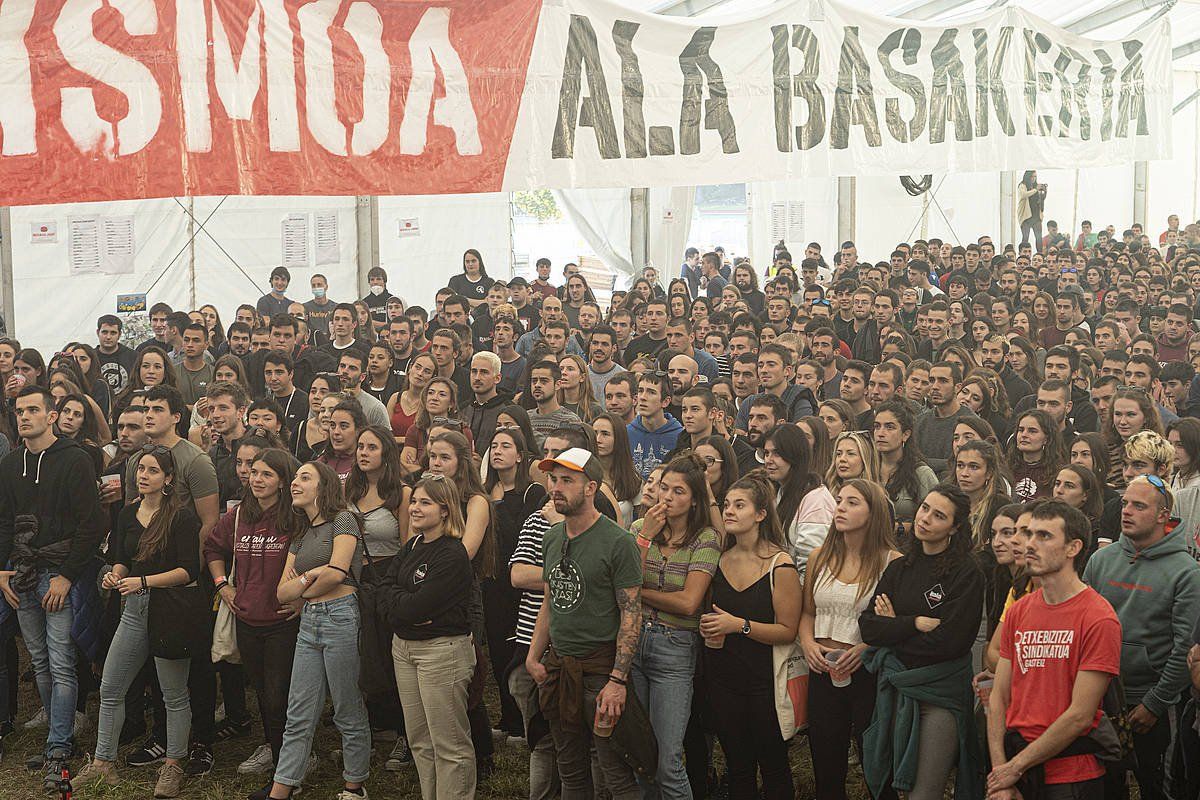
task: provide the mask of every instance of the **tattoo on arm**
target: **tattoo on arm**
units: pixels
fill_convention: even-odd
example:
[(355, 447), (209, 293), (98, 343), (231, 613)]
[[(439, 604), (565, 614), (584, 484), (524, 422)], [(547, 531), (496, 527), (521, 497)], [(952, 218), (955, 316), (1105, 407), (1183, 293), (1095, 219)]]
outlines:
[(623, 676), (628, 675), (635, 652), (640, 631), (641, 613), (640, 587), (617, 589), (616, 598), (621, 614), (620, 626), (617, 639), (617, 648), (613, 671)]

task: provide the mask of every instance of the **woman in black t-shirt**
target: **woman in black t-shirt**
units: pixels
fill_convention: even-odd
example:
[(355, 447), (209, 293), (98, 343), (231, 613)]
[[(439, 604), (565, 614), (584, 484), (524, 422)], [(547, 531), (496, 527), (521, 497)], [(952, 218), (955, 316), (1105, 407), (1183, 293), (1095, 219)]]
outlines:
[[(176, 465), (169, 449), (158, 445), (147, 445), (135, 471), (140, 500), (123, 508), (110, 541), (114, 569), (103, 577), (103, 588), (118, 591), (125, 601), (122, 617), (106, 657), (100, 691), (101, 695), (96, 752), (93, 761), (84, 767), (75, 778), (76, 787), (95, 783), (118, 784), (115, 764), (124, 715), (124, 695), (150, 654), (152, 633), (148, 622), (152, 591), (193, 584), (201, 571), (197, 538), (201, 524), (194, 513), (178, 501), (173, 490)], [(179, 763), (187, 754), (191, 716), (188, 691), (189, 659), (154, 658), (167, 716), (166, 755), (153, 796), (170, 799), (179, 795), (184, 773)]]
[(463, 256), (463, 272), (452, 277), (448, 283), (448, 287), (456, 294), (467, 298), (472, 309), (485, 303), (489, 290), (496, 281), (487, 275), (484, 260), (477, 249), (467, 249)]

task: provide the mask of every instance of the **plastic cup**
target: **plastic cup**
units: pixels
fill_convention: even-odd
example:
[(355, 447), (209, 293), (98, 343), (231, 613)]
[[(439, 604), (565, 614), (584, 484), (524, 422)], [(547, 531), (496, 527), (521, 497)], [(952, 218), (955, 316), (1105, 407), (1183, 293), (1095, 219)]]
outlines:
[(986, 709), (990, 701), (990, 696), (994, 683), (994, 679), (985, 679), (977, 682), (977, 692), (982, 705)]
[(616, 720), (608, 715), (602, 713), (597, 706), (593, 727), (593, 734), (598, 737), (605, 738), (609, 738), (615, 727)]
[(724, 644), (725, 638), (725, 634), (721, 634), (713, 637), (704, 637), (703, 640), (705, 647), (712, 649), (722, 649)]
[[(830, 675), (833, 687), (843, 688), (849, 686), (851, 682), (851, 676), (848, 674), (840, 678), (836, 676), (834, 670), (831, 668)], [(825, 654), (825, 660), (831, 664), (836, 664), (842, 657), (846, 655), (847, 651), (843, 650), (831, 650)]]
[(101, 484), (106, 488), (110, 488), (116, 486), (120, 486), (122, 479), (121, 474), (112, 474), (106, 475), (100, 477)]
[(234, 510), (241, 503), (241, 499), (231, 499), (226, 502), (226, 512)]

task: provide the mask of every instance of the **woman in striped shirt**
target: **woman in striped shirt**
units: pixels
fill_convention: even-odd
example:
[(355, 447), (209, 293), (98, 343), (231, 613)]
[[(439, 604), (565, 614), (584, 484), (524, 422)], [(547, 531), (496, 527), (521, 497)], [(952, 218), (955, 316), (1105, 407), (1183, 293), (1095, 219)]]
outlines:
[(663, 470), (658, 483), (658, 500), (634, 529), (644, 556), (642, 595), (643, 628), (630, 675), (631, 683), (648, 712), (659, 743), (657, 782), (660, 796), (665, 799), (692, 798), (691, 789), (683, 762), (683, 739), (690, 713), (695, 666), (698, 654), (701, 608), (720, 558), (720, 541), (710, 522), (711, 498), (705, 476), (706, 465), (693, 454), (674, 458)]

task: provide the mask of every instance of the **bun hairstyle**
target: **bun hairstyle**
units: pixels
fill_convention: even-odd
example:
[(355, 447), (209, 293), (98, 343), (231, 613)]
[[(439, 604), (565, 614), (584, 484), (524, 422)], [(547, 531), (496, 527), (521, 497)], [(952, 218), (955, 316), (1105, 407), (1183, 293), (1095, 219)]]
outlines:
[[(757, 510), (765, 510), (766, 516), (759, 526), (759, 539), (776, 549), (785, 552), (789, 550), (784, 529), (776, 507), (776, 487), (763, 469), (755, 469), (733, 483), (727, 492), (741, 491), (746, 493)], [(729, 549), (734, 544), (734, 537), (726, 535), (725, 550)]]

